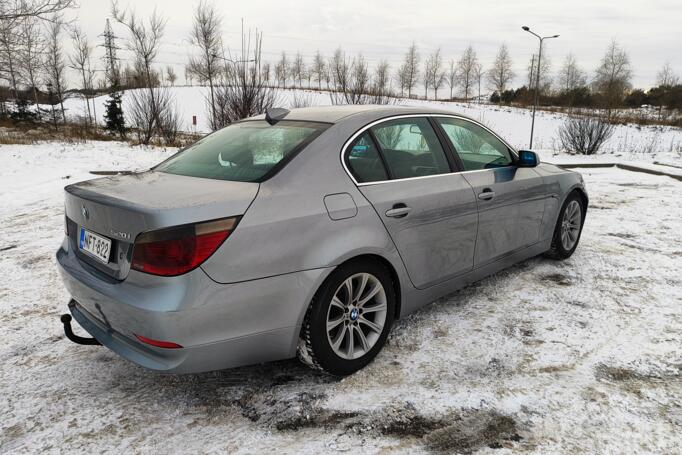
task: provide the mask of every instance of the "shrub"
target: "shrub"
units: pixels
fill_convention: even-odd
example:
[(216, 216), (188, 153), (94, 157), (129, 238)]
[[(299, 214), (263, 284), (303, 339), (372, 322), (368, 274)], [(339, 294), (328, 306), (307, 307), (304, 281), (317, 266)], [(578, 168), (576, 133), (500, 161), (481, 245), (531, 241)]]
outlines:
[(559, 130), (559, 138), (563, 148), (571, 152), (587, 155), (595, 154), (603, 144), (607, 140), (611, 137), (614, 131), (614, 127), (605, 117), (575, 116), (570, 116), (562, 125)]

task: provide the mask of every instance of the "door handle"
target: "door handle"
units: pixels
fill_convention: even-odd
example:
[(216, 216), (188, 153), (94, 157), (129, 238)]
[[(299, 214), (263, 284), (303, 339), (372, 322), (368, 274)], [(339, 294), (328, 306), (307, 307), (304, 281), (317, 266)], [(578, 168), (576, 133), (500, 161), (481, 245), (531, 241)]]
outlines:
[(392, 208), (386, 211), (385, 214), (387, 217), (400, 218), (405, 217), (412, 209), (404, 204), (395, 204)]
[(496, 193), (490, 190), (484, 190), (484, 191), (478, 194), (478, 198), (484, 200), (490, 200), (494, 198)]

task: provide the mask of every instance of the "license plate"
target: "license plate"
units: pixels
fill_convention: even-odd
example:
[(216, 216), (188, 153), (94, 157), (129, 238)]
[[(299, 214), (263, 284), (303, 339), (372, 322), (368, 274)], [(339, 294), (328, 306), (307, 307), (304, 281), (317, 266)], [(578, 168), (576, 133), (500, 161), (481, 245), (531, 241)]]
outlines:
[(102, 236), (96, 234), (81, 227), (79, 239), (79, 246), (80, 250), (94, 257), (104, 263), (108, 263), (111, 249), (111, 240)]

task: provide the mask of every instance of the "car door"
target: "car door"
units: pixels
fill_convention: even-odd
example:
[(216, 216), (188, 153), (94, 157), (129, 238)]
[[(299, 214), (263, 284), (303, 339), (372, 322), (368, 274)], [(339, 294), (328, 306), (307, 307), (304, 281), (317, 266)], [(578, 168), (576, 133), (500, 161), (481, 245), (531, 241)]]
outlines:
[(473, 264), (477, 229), (477, 204), (472, 188), (461, 174), (453, 173), (454, 159), (445, 153), (441, 138), (428, 118), (411, 116), (391, 119), (376, 124), (358, 135), (345, 152), (345, 161), (360, 190), (376, 210), (398, 250), (413, 284), (419, 288), (424, 288), (474, 268)]
[(469, 120), (450, 117), (438, 117), (437, 122), (450, 141), (460, 165), (464, 171), (462, 175), (473, 187), (478, 205), (479, 219), (474, 265), (477, 267), (493, 261), (523, 247), (529, 246), (539, 241), (541, 224), (544, 210), (545, 189), (542, 177), (531, 168), (518, 167), (514, 164), (516, 159), (509, 147), (487, 129)]

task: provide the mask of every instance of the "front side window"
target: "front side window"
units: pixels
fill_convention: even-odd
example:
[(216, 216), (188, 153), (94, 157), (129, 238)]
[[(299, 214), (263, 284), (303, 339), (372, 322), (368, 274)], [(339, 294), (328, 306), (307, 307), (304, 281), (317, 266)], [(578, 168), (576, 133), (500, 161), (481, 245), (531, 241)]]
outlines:
[(371, 129), (380, 147), (392, 178), (397, 179), (433, 175), (442, 174), (451, 172), (446, 156), (435, 132), (426, 118), (402, 118), (384, 122), (374, 126)]
[(347, 155), (347, 162), (351, 171), (358, 183), (363, 183), (389, 180), (379, 153), (369, 133), (365, 132), (358, 137), (351, 145), (350, 149)]
[(283, 162), (318, 136), (329, 125), (311, 122), (283, 121), (271, 125), (265, 121), (248, 121), (233, 124), (203, 138), (188, 148), (156, 166), (153, 170), (174, 174), (214, 179), (248, 182), (259, 181), (278, 165)]
[(452, 118), (437, 118), (440, 124), (453, 145), (463, 165), (465, 171), (488, 169), (507, 166), (514, 163), (509, 148), (487, 130), (469, 121)]

